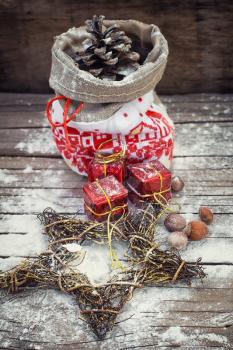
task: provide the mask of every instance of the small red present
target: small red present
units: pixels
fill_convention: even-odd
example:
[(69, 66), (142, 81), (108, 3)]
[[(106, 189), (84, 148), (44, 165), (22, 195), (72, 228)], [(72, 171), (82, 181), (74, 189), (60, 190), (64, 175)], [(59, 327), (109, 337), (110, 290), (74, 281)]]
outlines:
[(127, 201), (128, 192), (126, 188), (113, 176), (109, 176), (102, 179), (97, 179), (96, 181), (87, 183), (83, 186), (84, 200), (84, 206), (85, 212), (90, 219), (99, 221), (103, 221), (107, 219), (110, 213), (111, 215), (111, 219), (115, 219), (118, 218), (128, 210), (128, 206)]
[(129, 198), (135, 205), (140, 204), (140, 202), (149, 201), (154, 201), (161, 206), (166, 205), (171, 198), (171, 173), (162, 163), (157, 160), (147, 162), (134, 164), (127, 166), (127, 186), (129, 189)]
[(96, 179), (100, 179), (111, 175), (115, 176), (117, 180), (121, 183), (123, 183), (125, 174), (125, 170), (124, 157), (123, 152), (120, 152), (115, 154), (111, 154), (105, 155), (101, 153), (97, 152), (95, 156), (91, 162), (89, 163), (88, 174), (88, 180), (92, 182), (96, 180)]

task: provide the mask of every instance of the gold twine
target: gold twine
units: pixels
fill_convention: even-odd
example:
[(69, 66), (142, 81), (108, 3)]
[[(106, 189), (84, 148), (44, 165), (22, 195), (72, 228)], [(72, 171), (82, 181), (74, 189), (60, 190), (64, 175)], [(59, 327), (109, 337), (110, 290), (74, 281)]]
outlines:
[(109, 197), (97, 179), (95, 182), (100, 190), (102, 191), (106, 199), (109, 206), (110, 210), (103, 213), (98, 213), (96, 212), (90, 207), (85, 203), (84, 204), (87, 209), (93, 214), (96, 216), (101, 216), (108, 215), (107, 220), (107, 233), (108, 239), (109, 253), (111, 261), (111, 265), (113, 269), (117, 269), (119, 268), (123, 270), (124, 272), (125, 268), (124, 265), (121, 263), (115, 251), (112, 247), (112, 233), (115, 225), (111, 225), (111, 216), (114, 212), (118, 210), (123, 209), (123, 216), (125, 212), (125, 210), (128, 206), (128, 204), (126, 204), (112, 208), (112, 205)]
[(104, 165), (104, 175), (106, 178), (107, 174), (107, 164), (112, 163), (119, 160), (120, 161), (123, 163), (123, 158), (124, 160), (126, 150), (126, 146), (124, 145), (121, 151), (108, 155), (104, 155), (104, 154), (100, 152), (100, 150), (104, 144), (105, 144), (113, 140), (114, 139), (110, 139), (105, 141), (100, 144), (96, 153), (95, 154), (95, 158), (97, 161), (98, 162)]

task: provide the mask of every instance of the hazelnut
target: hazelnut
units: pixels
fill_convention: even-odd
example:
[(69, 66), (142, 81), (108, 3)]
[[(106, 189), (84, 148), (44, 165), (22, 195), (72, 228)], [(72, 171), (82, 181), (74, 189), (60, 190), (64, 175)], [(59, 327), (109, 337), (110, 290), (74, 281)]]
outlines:
[(176, 231), (170, 234), (167, 239), (168, 242), (172, 247), (178, 249), (176, 250), (181, 250), (187, 247), (188, 239), (185, 233), (181, 231), (182, 232)]
[(184, 217), (182, 215), (178, 214), (169, 214), (166, 218), (164, 222), (165, 227), (171, 232), (175, 231), (179, 231), (183, 230), (186, 225), (186, 221)]
[(206, 237), (208, 233), (208, 229), (207, 225), (203, 222), (198, 220), (192, 220), (188, 225), (187, 230), (190, 230), (190, 239), (195, 240), (200, 240)]
[(183, 189), (184, 185), (184, 183), (182, 179), (178, 176), (173, 176), (175, 177), (172, 177), (171, 183), (171, 187), (172, 191), (177, 192), (181, 191)]
[(213, 212), (207, 207), (200, 207), (199, 212), (200, 219), (207, 224), (211, 224), (213, 221)]

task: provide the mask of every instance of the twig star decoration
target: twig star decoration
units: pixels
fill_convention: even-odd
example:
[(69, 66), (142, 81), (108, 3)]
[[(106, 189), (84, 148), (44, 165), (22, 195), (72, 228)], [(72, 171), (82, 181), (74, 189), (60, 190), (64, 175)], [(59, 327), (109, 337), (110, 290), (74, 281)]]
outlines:
[(81, 252), (70, 252), (65, 245), (74, 242), (81, 244), (87, 240), (106, 244), (109, 238), (107, 224), (83, 220), (60, 215), (50, 208), (45, 209), (43, 213), (37, 216), (44, 226), (45, 233), (49, 236), (49, 243), (48, 250), (33, 259), (26, 259), (13, 269), (5, 272), (0, 272), (0, 288), (8, 289), (11, 293), (20, 291), (24, 287), (41, 287), (57, 289), (70, 294), (76, 298), (81, 313), (99, 339), (103, 339), (106, 333), (113, 328), (117, 316), (121, 311), (125, 303), (132, 298), (134, 290), (149, 285), (161, 285), (178, 281), (190, 284), (192, 279), (197, 277), (202, 279), (206, 276), (200, 263), (200, 259), (194, 264), (185, 262), (176, 251), (162, 251), (154, 239), (157, 216), (152, 206), (130, 212), (116, 222), (111, 224), (112, 239), (128, 241), (128, 248), (125, 254), (128, 263), (127, 267), (111, 278), (107, 283), (95, 285), (91, 284), (87, 276), (73, 268), (70, 264)]

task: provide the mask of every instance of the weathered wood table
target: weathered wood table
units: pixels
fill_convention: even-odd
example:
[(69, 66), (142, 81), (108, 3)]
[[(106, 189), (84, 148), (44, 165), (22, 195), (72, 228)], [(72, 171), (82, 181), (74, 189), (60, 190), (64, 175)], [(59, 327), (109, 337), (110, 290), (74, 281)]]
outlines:
[[(183, 177), (186, 185), (183, 193), (178, 195), (178, 200), (182, 205), (182, 211), (188, 219), (196, 218), (200, 204), (211, 207), (215, 215), (215, 222), (211, 225), (209, 237), (200, 242), (190, 242), (183, 256), (192, 261), (202, 256), (208, 277), (203, 284), (195, 282), (192, 289), (182, 284), (175, 287), (149, 288), (136, 291), (134, 297), (128, 304), (118, 319), (118, 323), (112, 333), (108, 334), (104, 341), (98, 341), (89, 330), (87, 325), (79, 318), (79, 310), (72, 297), (52, 290), (27, 291), (14, 296), (1, 292), (0, 317), (0, 349), (140, 349), (172, 349), (178, 347), (182, 349), (233, 349), (233, 171), (233, 95), (185, 95), (183, 96), (166, 96), (162, 98), (176, 124), (176, 145), (174, 165), (174, 173)], [(0, 268), (5, 269), (15, 265), (25, 257), (32, 257), (46, 249), (46, 239), (43, 235), (35, 214), (50, 206), (59, 212), (72, 214), (82, 209), (81, 188), (85, 180), (69, 170), (58, 154), (51, 140), (50, 130), (44, 116), (44, 105), (49, 96), (37, 95), (0, 94), (0, 186), (1, 190), (0, 211)]]

